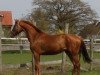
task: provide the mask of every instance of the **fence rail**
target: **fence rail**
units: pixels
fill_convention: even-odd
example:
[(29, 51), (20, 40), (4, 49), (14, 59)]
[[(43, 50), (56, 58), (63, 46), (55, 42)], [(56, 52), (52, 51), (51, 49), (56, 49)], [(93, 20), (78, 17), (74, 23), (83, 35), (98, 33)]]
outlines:
[[(3, 51), (14, 50), (20, 50), (21, 49), (26, 50), (30, 50), (30, 46), (27, 38), (1, 38), (1, 40), (3, 40), (8, 41), (8, 40), (12, 41), (16, 41), (16, 43), (15, 44), (11, 43), (13, 44), (8, 43), (6, 44), (2, 44), (2, 47)], [(96, 51), (100, 51), (100, 39), (94, 39), (93, 42), (93, 50)], [(84, 41), (87, 47), (87, 49), (90, 49), (90, 40), (88, 39), (84, 39)]]
[(14, 50), (20, 50), (21, 49), (26, 50), (30, 50), (30, 46), (27, 38), (1, 38), (2, 42), (4, 39), (6, 43), (9, 39), (11, 41), (15, 41), (13, 44), (13, 42), (5, 44), (7, 43), (0, 44), (2, 45), (2, 51), (7, 51), (11, 50), (9, 51)]
[(2, 47), (3, 51), (7, 51), (11, 50), (9, 51), (14, 50), (20, 50), (21, 49), (26, 50), (30, 50), (30, 48), (29, 44), (2, 44)]

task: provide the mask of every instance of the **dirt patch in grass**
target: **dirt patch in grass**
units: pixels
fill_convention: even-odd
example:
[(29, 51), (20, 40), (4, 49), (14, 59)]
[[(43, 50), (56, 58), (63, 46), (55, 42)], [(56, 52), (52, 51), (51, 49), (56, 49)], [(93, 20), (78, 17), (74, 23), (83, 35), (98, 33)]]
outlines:
[[(72, 66), (66, 65), (66, 67), (65, 67), (65, 73), (62, 73), (62, 71), (61, 71), (61, 64), (57, 64), (57, 65), (41, 65), (41, 72), (42, 72), (42, 75), (71, 75), (72, 74)], [(3, 69), (3, 71), (2, 74), (0, 74), (0, 75), (32, 75), (32, 70), (31, 70), (31, 67), (25, 66), (24, 67), (20, 67), (20, 68), (7, 69), (7, 68), (6, 69)], [(81, 71), (81, 75), (98, 75), (98, 73), (100, 73), (100, 65), (99, 66), (95, 64), (95, 65), (93, 65), (93, 70), (92, 71)], [(89, 68), (89, 64), (84, 65), (84, 68), (86, 68), (86, 69)], [(83, 65), (82, 66), (83, 66)], [(87, 68), (86, 67), (87, 67)]]

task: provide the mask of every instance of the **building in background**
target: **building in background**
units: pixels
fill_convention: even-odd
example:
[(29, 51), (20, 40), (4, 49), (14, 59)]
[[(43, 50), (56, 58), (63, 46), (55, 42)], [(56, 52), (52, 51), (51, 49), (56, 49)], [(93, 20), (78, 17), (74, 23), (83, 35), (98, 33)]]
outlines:
[(2, 28), (4, 33), (4, 37), (10, 37), (10, 31), (11, 27), (13, 24), (12, 16), (12, 12), (10, 11), (0, 11), (0, 14), (3, 15), (2, 22), (1, 21), (2, 25)]

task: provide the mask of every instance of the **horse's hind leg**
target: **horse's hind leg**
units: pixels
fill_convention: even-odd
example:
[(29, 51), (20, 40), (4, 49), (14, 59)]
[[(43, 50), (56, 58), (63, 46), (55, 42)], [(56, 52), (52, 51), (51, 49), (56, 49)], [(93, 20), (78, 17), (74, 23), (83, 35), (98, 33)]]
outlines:
[(80, 75), (80, 66), (79, 59), (79, 55), (77, 54), (73, 55), (75, 54), (71, 54), (68, 50), (66, 53), (69, 57), (71, 61), (73, 64), (73, 68), (72, 75)]
[(80, 69), (79, 56), (77, 55), (75, 55), (73, 56), (72, 57), (73, 68), (73, 72), (72, 75), (77, 74), (75, 75), (80, 75)]

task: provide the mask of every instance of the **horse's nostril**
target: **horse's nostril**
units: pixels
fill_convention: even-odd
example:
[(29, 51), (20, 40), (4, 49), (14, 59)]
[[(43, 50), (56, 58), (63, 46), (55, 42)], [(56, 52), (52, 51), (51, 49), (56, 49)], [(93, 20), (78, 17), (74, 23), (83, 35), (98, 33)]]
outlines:
[(15, 35), (11, 32), (9, 33), (11, 38), (15, 37), (13, 36)]
[(11, 33), (10, 35), (11, 39), (13, 37)]

